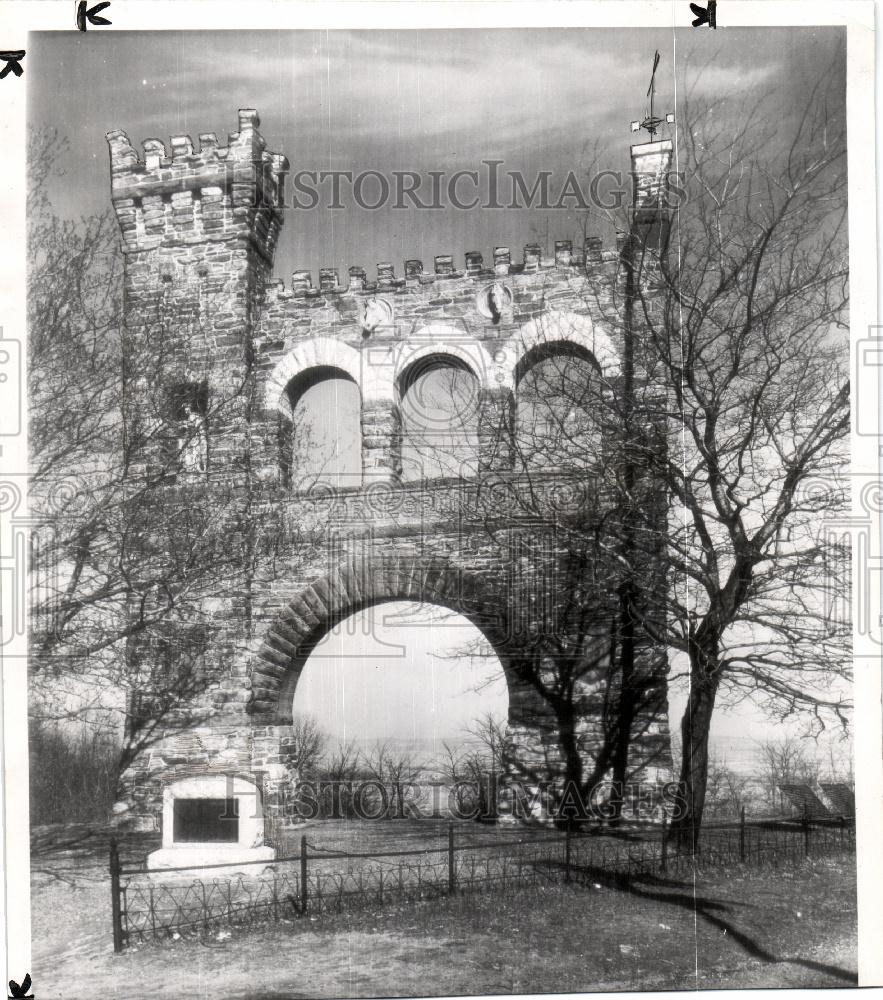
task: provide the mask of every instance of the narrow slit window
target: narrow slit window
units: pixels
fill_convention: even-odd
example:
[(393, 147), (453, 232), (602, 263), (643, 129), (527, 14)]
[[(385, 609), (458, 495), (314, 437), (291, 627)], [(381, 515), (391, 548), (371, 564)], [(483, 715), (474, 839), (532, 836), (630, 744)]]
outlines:
[(176, 448), (181, 471), (203, 473), (207, 471), (208, 459), (208, 428), (207, 424), (208, 404), (208, 387), (204, 381), (179, 383), (172, 388), (170, 396), (171, 419), (175, 428)]

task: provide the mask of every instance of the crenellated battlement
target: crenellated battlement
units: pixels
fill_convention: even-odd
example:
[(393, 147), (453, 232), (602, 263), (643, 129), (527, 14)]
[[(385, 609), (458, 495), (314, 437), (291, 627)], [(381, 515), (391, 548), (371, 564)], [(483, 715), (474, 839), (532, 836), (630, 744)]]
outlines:
[(215, 133), (200, 133), (198, 150), (189, 135), (172, 136), (168, 150), (162, 141), (152, 138), (143, 141), (143, 158), (138, 155), (125, 132), (117, 129), (106, 134), (110, 152), (113, 203), (119, 220), (125, 252), (148, 250), (161, 246), (246, 238), (271, 265), (283, 220), (284, 180), (290, 165), (284, 155), (269, 152), (258, 130), (260, 119), (255, 109), (239, 110), (239, 132), (229, 133), (227, 146), (220, 146)]
[[(215, 133), (200, 133), (197, 148), (189, 135), (171, 136), (168, 145), (153, 137), (142, 141), (143, 155), (138, 155), (125, 130), (107, 132), (111, 163), (112, 199), (119, 220), (125, 252), (247, 239), (271, 268), (285, 210), (285, 178), (290, 166), (285, 155), (270, 152), (258, 130), (261, 118), (254, 109), (239, 109), (239, 130), (229, 134), (227, 146), (221, 146)], [(604, 252), (600, 237), (588, 236), (579, 247), (570, 240), (557, 240), (551, 253), (536, 242), (524, 245), (521, 261), (514, 261), (509, 247), (496, 247), (489, 259), (478, 251), (466, 251), (461, 267), (450, 254), (436, 256), (430, 269), (417, 259), (406, 259), (399, 275), (391, 262), (378, 262), (373, 281), (362, 266), (350, 266), (343, 278), (335, 267), (320, 267), (317, 283), (309, 270), (295, 270), (289, 291), (281, 280), (270, 283), (269, 297), (313, 298), (330, 295), (391, 291), (455, 279), (491, 280), (495, 277), (536, 274), (543, 271), (576, 269), (587, 275), (602, 277), (619, 258), (623, 247)], [(657, 179), (670, 157), (670, 144), (660, 143), (634, 149), (641, 151), (642, 171)], [(654, 196), (659, 185), (647, 182), (642, 189), (642, 202)]]
[(267, 287), (268, 302), (278, 299), (308, 299), (336, 295), (401, 291), (421, 286), (473, 279), (477, 283), (490, 282), (497, 278), (537, 274), (541, 272), (575, 272), (601, 278), (609, 275), (610, 265), (619, 260), (622, 248), (618, 245), (615, 251), (603, 250), (601, 237), (586, 237), (581, 247), (574, 247), (572, 240), (556, 240), (552, 254), (535, 242), (524, 245), (521, 262), (514, 261), (509, 247), (495, 247), (491, 258), (486, 261), (481, 251), (465, 252), (462, 268), (456, 265), (452, 254), (437, 255), (430, 270), (420, 259), (406, 259), (399, 275), (392, 262), (379, 262), (376, 266), (376, 278), (369, 280), (367, 269), (359, 265), (350, 266), (343, 281), (337, 267), (319, 267), (318, 282), (314, 283), (312, 271), (298, 269), (293, 272), (289, 289), (281, 278), (273, 280)]

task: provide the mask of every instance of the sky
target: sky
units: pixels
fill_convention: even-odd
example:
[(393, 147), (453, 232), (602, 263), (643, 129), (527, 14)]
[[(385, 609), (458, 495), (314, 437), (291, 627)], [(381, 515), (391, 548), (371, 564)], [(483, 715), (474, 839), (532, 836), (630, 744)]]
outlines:
[[(348, 617), (326, 635), (310, 655), (299, 679), (293, 701), (293, 712), (314, 717), (335, 743), (354, 739), (362, 743), (389, 739), (417, 741), (421, 749), (439, 753), (442, 740), (454, 743), (465, 738), (467, 729), (489, 713), (505, 720), (509, 699), (507, 683), (500, 662), (474, 625), (462, 616), (434, 606), (389, 601)], [(757, 772), (759, 743), (801, 733), (800, 726), (772, 722), (747, 701), (733, 708), (719, 705), (712, 724), (711, 752), (720, 763), (745, 774)], [(686, 702), (684, 664), (676, 657), (672, 660), (669, 687), (669, 725), (676, 734)], [(807, 749), (828, 767), (831, 750), (840, 764), (846, 751), (840, 737), (833, 732)]]
[[(822, 69), (845, 62), (845, 33), (839, 28), (677, 30), (629, 29), (522, 29), (362, 31), (33, 33), (28, 41), (28, 124), (59, 129), (70, 145), (49, 190), (55, 209), (69, 218), (105, 211), (111, 205), (106, 131), (123, 128), (139, 151), (144, 139), (215, 131), (222, 143), (237, 127), (237, 108), (257, 108), (267, 148), (287, 155), (292, 171), (337, 169), (417, 172), (479, 170), (483, 160), (502, 160), (501, 171), (518, 170), (530, 178), (545, 169), (560, 186), (571, 169), (582, 178), (594, 167), (627, 172), (632, 120), (643, 117), (654, 51), (660, 50), (655, 111), (683, 116), (685, 95), (714, 104), (714, 114), (724, 121), (741, 111), (753, 90), (768, 94), (769, 114), (786, 126)], [(351, 204), (341, 209), (287, 210), (273, 273), (288, 282), (293, 269), (310, 269), (317, 284), (319, 267), (361, 265), (373, 276), (376, 262), (393, 261), (400, 276), (405, 258), (420, 258), (428, 268), (436, 254), (450, 253), (461, 267), (465, 251), (480, 250), (489, 261), (494, 245), (511, 246), (516, 262), (525, 243), (581, 237), (582, 210), (361, 209)], [(371, 644), (353, 656), (353, 635), (331, 635), (306, 667), (297, 697), (310, 709), (324, 712), (335, 731), (374, 737), (384, 719), (402, 736), (417, 729), (450, 734), (477, 705), (469, 693), (478, 675), (469, 663), (441, 670), (425, 641), (439, 632), (407, 618), (398, 624), (373, 623)], [(712, 740), (729, 759), (750, 753), (755, 741), (775, 732), (757, 711), (746, 706), (716, 716)], [(609, 220), (592, 217), (590, 231), (613, 243)], [(671, 724), (676, 725), (684, 701), (682, 687), (673, 686)], [(408, 648), (408, 655), (383, 658), (383, 644), (392, 641)], [(365, 685), (365, 678), (382, 672), (390, 683)], [(390, 710), (389, 690), (406, 710)]]
[(294, 693), (294, 713), (314, 716), (326, 732), (344, 741), (354, 738), (366, 740), (388, 737), (439, 742), (462, 740), (467, 728), (489, 713), (505, 720), (508, 710), (508, 689), (500, 662), (474, 625), (461, 615), (407, 602), (386, 602), (345, 619), (321, 640), (308, 660)]
[[(91, 214), (109, 207), (109, 171), (105, 132), (123, 128), (139, 151), (143, 139), (215, 131), (222, 143), (237, 127), (237, 108), (256, 107), (269, 150), (286, 154), (292, 170), (413, 170), (426, 177), (429, 171), (482, 170), (482, 160), (503, 160), (500, 172), (520, 170), (530, 179), (543, 169), (551, 172), (550, 190), (559, 191), (570, 169), (583, 179), (592, 166), (627, 172), (631, 120), (643, 117), (654, 50), (661, 51), (655, 110), (681, 112), (689, 86), (696, 99), (714, 100), (718, 116), (739, 112), (751, 87), (769, 92), (770, 113), (785, 122), (822, 68), (845, 55), (844, 32), (830, 28), (720, 29), (716, 32), (630, 28), (358, 31), (33, 33), (29, 46), (29, 123), (58, 127), (71, 141), (63, 169), (51, 192), (61, 214)], [(310, 269), (317, 282), (319, 267), (361, 265), (371, 274), (378, 261), (393, 261), (400, 275), (405, 258), (420, 258), (430, 267), (433, 256), (450, 252), (461, 263), (466, 250), (480, 250), (488, 260), (495, 245), (510, 245), (517, 261), (525, 243), (579, 237), (584, 213), (570, 202), (561, 210), (437, 210), (289, 209), (280, 239), (275, 274), (287, 281), (295, 268)], [(609, 223), (597, 218), (592, 226), (608, 243), (613, 239)]]

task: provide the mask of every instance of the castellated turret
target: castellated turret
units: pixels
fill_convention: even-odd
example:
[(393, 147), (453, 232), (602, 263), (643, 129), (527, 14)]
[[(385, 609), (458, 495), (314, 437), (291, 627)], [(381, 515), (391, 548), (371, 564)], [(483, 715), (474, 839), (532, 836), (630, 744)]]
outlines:
[(239, 112), (239, 132), (230, 134), (227, 147), (220, 147), (215, 133), (201, 133), (197, 152), (190, 136), (173, 136), (170, 141), (171, 156), (158, 138), (143, 141), (144, 159), (139, 158), (124, 131), (117, 130), (107, 133), (111, 159), (112, 199), (119, 220), (125, 252), (152, 250), (161, 247), (179, 247), (203, 243), (246, 240), (271, 269), (282, 218), (284, 183), (289, 161), (282, 155), (269, 152), (258, 130), (260, 121), (256, 110), (244, 109)]
[[(142, 359), (132, 405), (140, 420), (169, 425), (168, 438), (174, 440), (185, 421), (203, 421), (208, 441), (191, 464), (211, 467), (218, 475), (239, 478), (249, 465), (247, 415), (254, 394), (253, 347), (259, 304), (272, 269), (276, 244), (283, 220), (286, 157), (268, 151), (258, 129), (258, 112), (248, 109), (239, 111), (239, 131), (231, 134), (224, 148), (213, 133), (200, 134), (198, 151), (189, 136), (172, 136), (169, 151), (157, 138), (143, 141), (144, 159), (138, 156), (124, 131), (108, 132), (113, 202), (120, 226), (125, 257), (126, 325), (130, 353)], [(150, 434), (144, 460), (147, 471), (163, 442), (163, 434)]]

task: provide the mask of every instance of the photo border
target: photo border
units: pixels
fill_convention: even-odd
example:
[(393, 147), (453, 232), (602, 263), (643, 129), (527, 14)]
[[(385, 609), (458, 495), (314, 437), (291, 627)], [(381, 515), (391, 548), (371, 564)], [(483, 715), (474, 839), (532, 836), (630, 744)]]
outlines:
[[(397, 29), (472, 27), (688, 27), (694, 17), (687, 2), (546, 2), (370, 2), (251, 2), (246, 6), (224, 2), (120, 0), (103, 13), (113, 22), (101, 31), (164, 31), (368, 28)], [(856, 406), (879, 415), (883, 365), (869, 373), (863, 348), (878, 353), (883, 346), (877, 308), (875, 146), (868, 131), (874, 121), (874, 4), (869, 0), (830, 3), (765, 0), (720, 0), (717, 5), (718, 26), (841, 25), (847, 28), (847, 83), (851, 370), (855, 372), (852, 447), (852, 477), (880, 482), (881, 449), (880, 423), (876, 435), (857, 433)], [(0, 427), (21, 419), (21, 433), (0, 436), (0, 484), (15, 480), (22, 485), (18, 507), (0, 491), (0, 598), (6, 608), (24, 571), (14, 549), (15, 510), (27, 512), (27, 444), (24, 389), (26, 321), (25, 241), (26, 207), (25, 166), (28, 63), (25, 56), (23, 77), (0, 80), (0, 171), (0, 212), (6, 235), (0, 279), (0, 339), (19, 345), (22, 377), (18, 385), (4, 386), (0, 401)], [(883, 731), (881, 660), (883, 630), (878, 617), (868, 636), (855, 635), (855, 750), (860, 985), (883, 984)], [(20, 980), (31, 963), (29, 859), (26, 638), (17, 635), (0, 653), (3, 741), (0, 749), (3, 780), (2, 798), (4, 903), (0, 919), (8, 979)], [(74, 30), (76, 4), (65, 0), (6, 0), (3, 5), (0, 44), (5, 49), (27, 49), (32, 32)], [(864, 574), (870, 609), (881, 609), (880, 573), (853, 561), (854, 587)], [(880, 558), (882, 513), (870, 517), (871, 554)], [(853, 517), (868, 520), (856, 489), (853, 493)]]

